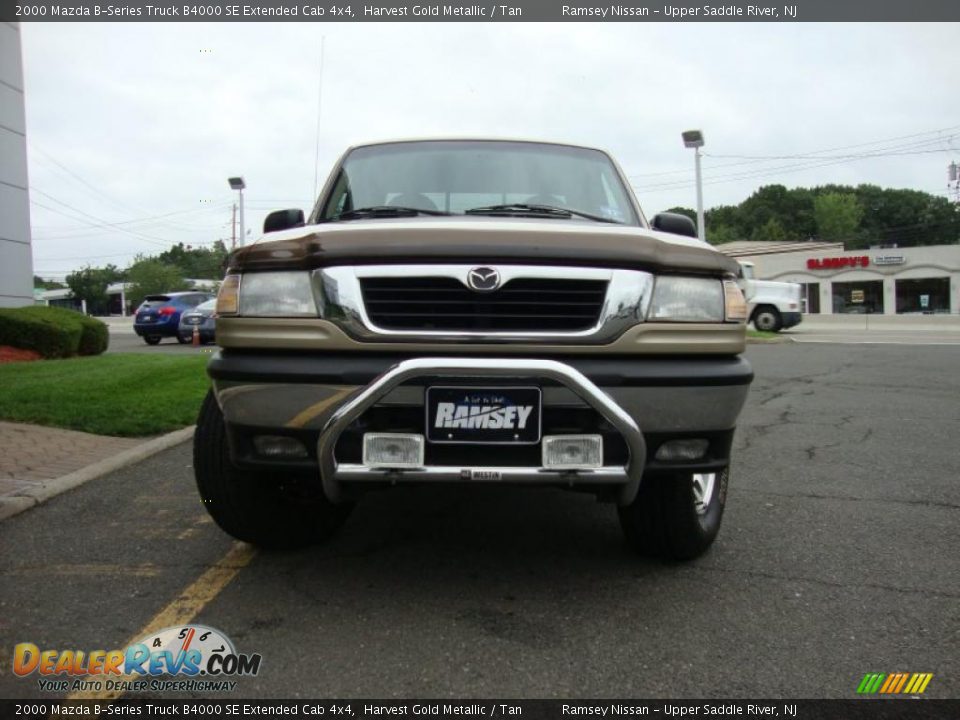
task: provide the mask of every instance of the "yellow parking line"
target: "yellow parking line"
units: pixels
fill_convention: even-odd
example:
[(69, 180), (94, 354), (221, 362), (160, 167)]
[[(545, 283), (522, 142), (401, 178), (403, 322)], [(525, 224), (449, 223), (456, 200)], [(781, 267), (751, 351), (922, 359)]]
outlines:
[[(142, 629), (123, 645), (121, 649), (137, 642), (145, 636), (155, 633), (163, 628), (187, 624), (228, 585), (241, 569), (249, 564), (256, 553), (254, 547), (237, 541), (221, 559), (181, 592), (179, 596), (156, 614)], [(123, 694), (122, 690), (105, 691), (77, 691), (66, 696), (65, 700), (115, 700)], [(109, 677), (113, 680), (122, 681), (140, 677), (135, 675)]]

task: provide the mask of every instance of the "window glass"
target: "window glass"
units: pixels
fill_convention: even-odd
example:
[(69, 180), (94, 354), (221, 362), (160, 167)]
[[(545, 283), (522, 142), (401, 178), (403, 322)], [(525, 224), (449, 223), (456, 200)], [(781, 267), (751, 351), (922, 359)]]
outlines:
[(336, 182), (320, 213), (320, 219), (329, 219), (343, 211), (373, 206), (394, 205), (459, 214), (476, 207), (516, 203), (548, 205), (587, 213), (625, 224), (640, 224), (628, 194), (610, 158), (600, 151), (575, 147), (535, 143), (480, 141), (424, 141), (366, 146), (355, 149), (345, 158)]

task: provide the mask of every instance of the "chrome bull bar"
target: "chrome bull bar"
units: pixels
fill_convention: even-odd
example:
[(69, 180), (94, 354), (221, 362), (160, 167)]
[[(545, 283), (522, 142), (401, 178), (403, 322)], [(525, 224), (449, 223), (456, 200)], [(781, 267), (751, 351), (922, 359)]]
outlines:
[[(418, 358), (401, 361), (376, 378), (337, 410), (324, 425), (318, 440), (318, 454), (323, 490), (332, 503), (344, 500), (341, 482), (422, 481), (492, 481), (537, 484), (557, 483), (622, 485), (618, 498), (619, 505), (629, 504), (636, 496), (641, 481), (646, 457), (646, 444), (641, 431), (634, 419), (582, 373), (562, 362), (538, 359), (440, 358)], [(434, 466), (412, 469), (394, 469), (372, 468), (358, 464), (342, 464), (337, 462), (334, 451), (341, 434), (361, 415), (399, 385), (417, 377), (450, 377), (476, 379), (509, 377), (553, 380), (566, 387), (598, 412), (620, 432), (629, 448), (629, 458), (625, 466), (612, 466), (588, 470), (554, 470), (537, 467), (506, 467)]]

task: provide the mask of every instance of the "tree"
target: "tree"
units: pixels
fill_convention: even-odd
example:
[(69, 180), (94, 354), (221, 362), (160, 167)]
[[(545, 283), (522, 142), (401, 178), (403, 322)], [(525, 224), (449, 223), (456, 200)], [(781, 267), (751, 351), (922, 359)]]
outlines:
[(223, 278), (223, 264), (228, 253), (223, 242), (218, 240), (209, 248), (200, 247), (196, 248), (180, 243), (156, 257), (161, 263), (178, 267), (181, 271), (184, 277), (198, 279), (209, 279), (218, 280)]
[(182, 271), (179, 267), (164, 263), (156, 259), (137, 256), (134, 263), (127, 271), (127, 277), (131, 285), (126, 292), (127, 299), (135, 306), (139, 305), (147, 295), (173, 292), (190, 289)]
[(863, 215), (863, 208), (854, 194), (850, 193), (828, 192), (814, 198), (813, 205), (814, 215), (818, 237), (822, 240), (840, 242), (851, 242), (856, 238)]
[(95, 268), (88, 266), (81, 270), (67, 275), (66, 283), (76, 299), (86, 302), (87, 312), (92, 315), (104, 315), (109, 314), (109, 302), (107, 292), (108, 285), (120, 279), (122, 275), (114, 265), (108, 265), (103, 268)]
[(751, 241), (784, 241), (789, 239), (787, 232), (781, 224), (776, 218), (771, 217), (761, 226), (755, 229), (750, 238)]
[(44, 280), (41, 276), (33, 275), (33, 284), (35, 288), (41, 288), (46, 290), (53, 289), (60, 289), (65, 288), (68, 286), (62, 282)]
[(738, 232), (732, 227), (728, 225), (716, 224), (707, 223), (706, 232), (706, 239), (709, 244), (714, 245), (720, 245), (742, 239)]

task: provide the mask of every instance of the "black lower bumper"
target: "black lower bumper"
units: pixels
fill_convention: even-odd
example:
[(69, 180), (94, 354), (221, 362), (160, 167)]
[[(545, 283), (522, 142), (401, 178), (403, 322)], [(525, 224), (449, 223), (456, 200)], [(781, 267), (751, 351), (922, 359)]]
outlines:
[[(373, 353), (361, 355), (353, 353), (292, 353), (221, 350), (210, 361), (207, 372), (214, 381), (286, 383), (304, 383), (342, 385), (365, 385), (400, 361), (423, 355)], [(749, 385), (754, 377), (750, 363), (741, 356), (724, 356), (684, 357), (662, 356), (644, 358), (567, 355), (563, 356), (543, 356), (543, 359), (560, 361), (574, 368), (602, 387), (707, 387)]]

